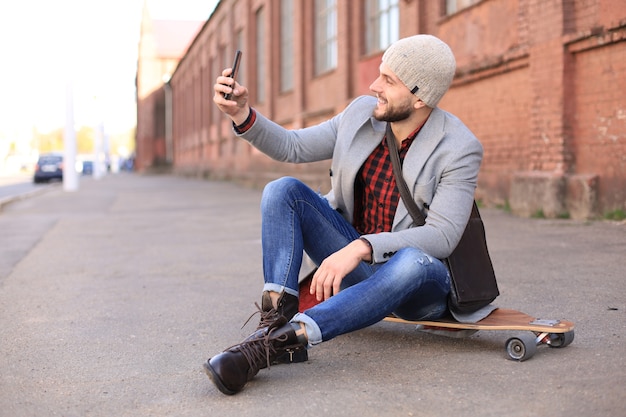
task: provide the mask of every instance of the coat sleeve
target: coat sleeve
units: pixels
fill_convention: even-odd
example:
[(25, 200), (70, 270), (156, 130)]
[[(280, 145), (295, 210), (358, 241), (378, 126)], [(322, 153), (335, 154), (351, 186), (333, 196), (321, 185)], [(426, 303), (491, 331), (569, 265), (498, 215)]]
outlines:
[[(256, 114), (256, 121), (245, 133), (239, 134), (235, 131), (236, 135), (247, 141), (262, 152), (274, 159), (281, 162), (299, 163), (312, 162), (331, 159), (335, 156), (335, 150), (342, 121), (346, 123), (362, 123), (361, 117), (368, 119), (371, 115), (371, 103), (374, 98), (370, 96), (360, 96), (354, 100), (341, 112), (332, 118), (317, 125), (301, 129), (289, 130), (270, 120), (258, 112)], [(366, 118), (362, 114), (364, 106), (368, 109)], [(355, 121), (355, 114), (359, 115)]]
[(325, 160), (332, 158), (337, 135), (337, 128), (341, 115), (336, 116), (320, 124), (307, 128), (292, 130), (286, 129), (257, 112), (256, 120), (253, 126), (244, 133), (239, 136), (270, 157), (280, 162), (301, 163)]

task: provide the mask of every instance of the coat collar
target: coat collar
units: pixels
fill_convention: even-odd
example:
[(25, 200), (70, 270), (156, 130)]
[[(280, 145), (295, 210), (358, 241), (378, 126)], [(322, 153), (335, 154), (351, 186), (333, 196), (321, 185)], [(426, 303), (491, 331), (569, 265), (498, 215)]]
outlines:
[(403, 173), (408, 184), (414, 184), (426, 163), (441, 141), (444, 135), (444, 125), (445, 115), (443, 111), (436, 107), (431, 113), (428, 119), (416, 137), (408, 151), (403, 164)]
[[(403, 166), (403, 173), (408, 184), (414, 184), (427, 160), (436, 149), (444, 134), (444, 128), (445, 112), (436, 107), (431, 113), (428, 119), (416, 137), (407, 154)], [(359, 164), (354, 164), (357, 171), (373, 150), (380, 144), (384, 136), (387, 123), (378, 120), (373, 117), (371, 117), (362, 124), (354, 126), (354, 131), (351, 136), (359, 138), (351, 143), (350, 151)]]
[[(405, 157), (402, 169), (404, 178), (408, 185), (412, 191), (426, 163), (438, 146), (444, 135), (444, 127), (445, 113), (436, 107), (431, 113), (428, 119), (414, 140)], [(400, 199), (394, 218), (393, 226), (394, 228), (405, 218), (409, 215), (408, 211), (402, 200)]]
[[(403, 175), (410, 189), (415, 185), (423, 167), (428, 159), (436, 149), (443, 136), (444, 130), (445, 111), (435, 108), (413, 142), (404, 160), (403, 167)], [(350, 127), (354, 130), (348, 135), (355, 139), (350, 142), (348, 151), (354, 163), (343, 165), (344, 173), (341, 180), (346, 189), (353, 187), (354, 179), (363, 163), (367, 158), (381, 142), (384, 136), (386, 128), (386, 122), (382, 122), (370, 117), (362, 123)], [(394, 227), (409, 214), (404, 204), (400, 200), (394, 220)], [(353, 199), (347, 199), (344, 203), (351, 214), (353, 209)]]

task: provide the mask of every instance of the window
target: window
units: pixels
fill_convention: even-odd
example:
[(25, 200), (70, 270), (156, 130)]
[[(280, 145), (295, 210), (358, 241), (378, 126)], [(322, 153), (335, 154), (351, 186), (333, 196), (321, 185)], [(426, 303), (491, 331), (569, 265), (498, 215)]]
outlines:
[(281, 0), (280, 35), (280, 40), (281, 44), (280, 51), (280, 91), (283, 92), (291, 91), (293, 88), (293, 56), (294, 52), (293, 37), (294, 0)]
[(366, 7), (366, 43), (365, 50), (366, 54), (372, 54), (383, 50), (399, 39), (399, 17), (398, 0), (367, 0)]
[(265, 41), (265, 14), (263, 8), (259, 8), (256, 14), (255, 20), (256, 24), (256, 93), (257, 95), (256, 99), (258, 103), (263, 103), (265, 100), (266, 74), (265, 64), (266, 66)]
[(318, 75), (337, 67), (337, 9), (335, 0), (315, 0), (315, 73)]
[(453, 14), (463, 9), (471, 6), (481, 1), (482, 0), (446, 0), (446, 14), (449, 15)]
[[(242, 60), (238, 71), (237, 78), (237, 82), (241, 85), (246, 85), (246, 71), (244, 70), (245, 66), (244, 61)], [(242, 50), (240, 51), (244, 52), (243, 30), (239, 30), (235, 35), (235, 49)], [(231, 58), (231, 65), (234, 58), (234, 52), (233, 50)]]

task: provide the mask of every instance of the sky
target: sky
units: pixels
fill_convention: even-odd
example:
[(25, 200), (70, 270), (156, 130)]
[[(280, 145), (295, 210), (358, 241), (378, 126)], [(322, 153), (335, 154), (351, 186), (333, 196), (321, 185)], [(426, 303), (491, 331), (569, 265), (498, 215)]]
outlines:
[[(73, 96), (74, 120), (76, 125), (93, 126), (103, 124), (106, 132), (121, 133), (135, 126), (135, 81), (140, 21), (144, 0), (14, 0), (4, 3), (0, 12), (0, 138), (31, 132), (33, 127), (42, 132), (64, 127), (66, 117), (66, 101), (68, 85), (72, 86)], [(219, 0), (148, 0), (152, 18), (166, 20), (207, 20)]]

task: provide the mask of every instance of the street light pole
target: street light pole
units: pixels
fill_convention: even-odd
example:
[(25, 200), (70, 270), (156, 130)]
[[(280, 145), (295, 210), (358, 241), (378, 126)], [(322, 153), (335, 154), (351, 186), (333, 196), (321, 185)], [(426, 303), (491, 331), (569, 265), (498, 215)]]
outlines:
[(78, 177), (76, 169), (76, 136), (74, 124), (73, 93), (73, 81), (70, 76), (67, 82), (66, 87), (66, 111), (65, 118), (64, 141), (63, 185), (64, 191), (72, 192), (78, 190)]
[(102, 122), (99, 122), (95, 128), (94, 161), (94, 170), (93, 175), (95, 179), (100, 179), (105, 175), (106, 171), (106, 163), (104, 150), (104, 127)]

